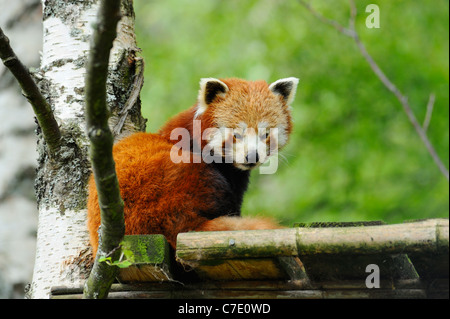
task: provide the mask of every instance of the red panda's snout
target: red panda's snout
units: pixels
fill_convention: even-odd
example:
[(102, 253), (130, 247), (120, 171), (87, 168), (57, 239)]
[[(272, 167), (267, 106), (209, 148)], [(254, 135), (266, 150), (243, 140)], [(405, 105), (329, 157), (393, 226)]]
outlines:
[[(266, 129), (261, 127), (256, 130), (252, 128), (246, 128), (244, 123), (240, 124), (241, 129), (236, 130), (241, 133), (234, 133), (234, 145), (235, 157), (233, 162), (236, 167), (242, 170), (251, 170), (266, 162), (273, 152), (271, 151), (269, 133)], [(272, 145), (272, 151), (278, 147)], [(272, 139), (273, 142), (276, 139)]]
[(277, 156), (280, 148), (280, 134), (278, 128), (267, 128), (266, 124), (262, 122), (258, 129), (248, 128), (245, 123), (240, 123), (237, 128), (208, 129), (209, 135), (207, 135), (207, 143), (204, 149), (213, 157), (213, 161), (217, 163), (231, 163), (237, 168), (241, 170), (251, 170), (265, 163), (273, 156)]

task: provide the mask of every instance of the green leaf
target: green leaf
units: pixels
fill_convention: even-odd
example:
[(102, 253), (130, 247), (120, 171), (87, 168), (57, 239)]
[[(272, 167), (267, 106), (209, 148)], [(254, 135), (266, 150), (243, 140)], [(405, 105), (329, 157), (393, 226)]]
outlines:
[(111, 257), (107, 257), (103, 256), (99, 258), (99, 262), (107, 262), (105, 263), (110, 264), (112, 260)]

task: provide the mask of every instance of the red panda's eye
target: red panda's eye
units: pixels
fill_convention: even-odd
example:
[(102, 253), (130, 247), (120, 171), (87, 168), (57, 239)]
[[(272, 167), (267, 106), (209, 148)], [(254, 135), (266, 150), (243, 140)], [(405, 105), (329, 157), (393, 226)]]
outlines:
[(260, 137), (262, 140), (266, 139), (270, 136), (270, 132), (267, 132), (261, 135), (260, 136)]
[(233, 136), (235, 139), (240, 139), (243, 137), (238, 133), (234, 133)]

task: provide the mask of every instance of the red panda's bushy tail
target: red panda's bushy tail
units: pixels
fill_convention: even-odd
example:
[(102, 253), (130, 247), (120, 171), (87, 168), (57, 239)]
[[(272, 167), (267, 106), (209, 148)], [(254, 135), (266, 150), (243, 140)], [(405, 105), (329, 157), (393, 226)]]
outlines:
[(222, 216), (205, 222), (195, 229), (197, 231), (220, 231), (243, 230), (248, 230), (271, 229), (275, 229), (286, 228), (280, 225), (271, 219), (267, 217), (252, 217)]

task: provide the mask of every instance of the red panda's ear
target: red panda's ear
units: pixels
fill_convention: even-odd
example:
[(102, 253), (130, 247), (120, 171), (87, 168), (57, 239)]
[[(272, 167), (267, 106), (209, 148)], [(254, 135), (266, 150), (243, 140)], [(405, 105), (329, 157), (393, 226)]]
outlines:
[(293, 102), (295, 95), (299, 79), (294, 77), (288, 77), (290, 78), (281, 79), (274, 82), (269, 86), (269, 88), (274, 94), (281, 95), (288, 105), (289, 105)]
[(213, 78), (202, 78), (200, 82), (200, 88), (198, 98), (198, 104), (197, 115), (203, 113), (206, 109), (208, 105), (212, 103), (214, 99), (218, 96), (224, 96), (229, 90), (228, 86), (223, 82), (217, 79)]

